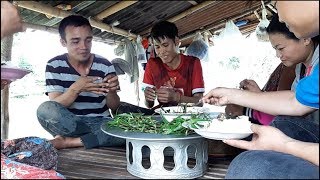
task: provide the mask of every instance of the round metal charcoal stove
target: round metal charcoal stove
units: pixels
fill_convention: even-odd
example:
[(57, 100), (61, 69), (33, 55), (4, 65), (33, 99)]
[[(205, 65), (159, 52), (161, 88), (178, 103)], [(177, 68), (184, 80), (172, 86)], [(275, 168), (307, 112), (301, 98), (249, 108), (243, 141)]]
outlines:
[(137, 177), (149, 179), (189, 179), (203, 176), (207, 168), (208, 154), (207, 149), (208, 145), (206, 139), (196, 134), (186, 136), (168, 135), (148, 133), (127, 132), (119, 128), (111, 127), (107, 127), (103, 124), (101, 128), (106, 133), (113, 136), (126, 139), (126, 150), (127, 168), (128, 172)]

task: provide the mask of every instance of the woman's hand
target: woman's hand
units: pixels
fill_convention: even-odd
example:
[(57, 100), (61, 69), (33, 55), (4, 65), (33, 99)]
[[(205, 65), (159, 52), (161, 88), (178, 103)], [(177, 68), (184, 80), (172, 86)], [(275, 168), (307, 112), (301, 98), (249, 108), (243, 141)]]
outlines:
[(180, 94), (173, 89), (175, 88), (164, 87), (162, 87), (156, 90), (157, 97), (159, 101), (159, 102), (164, 103), (177, 102), (179, 99)]
[(231, 146), (232, 146), (243, 149), (250, 150), (272, 150), (280, 152), (283, 152), (282, 148), (286, 145), (285, 144), (291, 141), (295, 140), (287, 136), (277, 128), (270, 126), (265, 126), (253, 124), (251, 125), (251, 129), (253, 132), (253, 136), (251, 141), (239, 140), (224, 140), (223, 142)]
[(230, 104), (229, 98), (232, 96), (232, 89), (226, 88), (222, 88), (221, 87), (213, 89), (202, 98), (203, 102), (208, 103), (213, 105), (217, 105), (221, 106), (223, 105)]

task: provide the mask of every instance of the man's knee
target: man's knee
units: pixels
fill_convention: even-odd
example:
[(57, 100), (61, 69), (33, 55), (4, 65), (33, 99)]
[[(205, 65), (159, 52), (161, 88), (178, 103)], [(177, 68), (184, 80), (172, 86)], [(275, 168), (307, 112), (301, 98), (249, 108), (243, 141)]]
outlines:
[(48, 101), (41, 103), (37, 110), (37, 116), (40, 123), (44, 123), (43, 122), (48, 120), (49, 119), (60, 119), (56, 117), (62, 114), (60, 113), (59, 112), (59, 107), (62, 106), (58, 103), (54, 101)]

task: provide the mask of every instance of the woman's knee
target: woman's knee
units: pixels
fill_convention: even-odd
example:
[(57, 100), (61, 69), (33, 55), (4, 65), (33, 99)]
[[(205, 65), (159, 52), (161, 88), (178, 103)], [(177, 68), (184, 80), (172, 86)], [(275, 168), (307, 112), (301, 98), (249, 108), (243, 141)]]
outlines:
[(264, 151), (246, 151), (244, 152), (243, 152), (233, 159), (227, 171), (226, 178), (225, 176), (226, 179), (243, 178), (247, 177), (247, 178), (256, 176), (254, 175), (256, 174), (262, 173), (264, 172), (259, 172), (259, 170), (264, 170), (266, 169), (262, 167), (264, 163), (260, 163), (259, 160)]

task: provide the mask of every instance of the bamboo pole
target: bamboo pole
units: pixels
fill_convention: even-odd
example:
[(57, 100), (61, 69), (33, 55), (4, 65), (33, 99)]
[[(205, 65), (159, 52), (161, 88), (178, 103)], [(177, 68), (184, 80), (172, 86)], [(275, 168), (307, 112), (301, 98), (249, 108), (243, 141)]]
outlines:
[[(58, 9), (48, 5), (33, 1), (14, 1), (14, 5), (15, 4), (20, 7), (38, 12), (44, 14), (49, 15), (54, 17), (63, 18), (73, 14), (76, 14), (74, 13)], [(100, 21), (95, 19), (89, 18), (92, 26), (97, 28), (103, 31), (108, 31), (106, 32), (112, 33), (123, 36), (128, 37), (136, 38), (138, 36), (127, 31), (116, 27), (113, 27)]]
[(9, 100), (9, 85), (6, 85), (2, 91), (1, 89), (1, 139), (8, 139), (9, 129), (9, 112), (8, 108)]
[[(24, 26), (27, 28), (33, 29), (36, 30), (44, 31), (55, 34), (59, 34), (58, 29), (53, 27), (42, 25), (35, 24), (29, 23), (24, 22)], [(102, 39), (101, 37), (93, 36), (93, 40), (100, 42), (101, 42), (109, 44), (116, 44), (121, 42), (119, 41), (112, 40), (106, 39)]]
[(107, 31), (107, 32), (116, 34), (131, 38), (137, 38), (137, 35), (130, 33), (130, 31), (126, 31), (109, 25), (102, 22), (94, 19), (91, 17), (89, 17), (89, 21), (92, 26), (102, 30)]
[(101, 20), (121, 10), (131, 5), (136, 3), (137, 2), (139, 1), (122, 1), (114, 5), (107, 9), (106, 9), (94, 17), (95, 19), (100, 20)]

